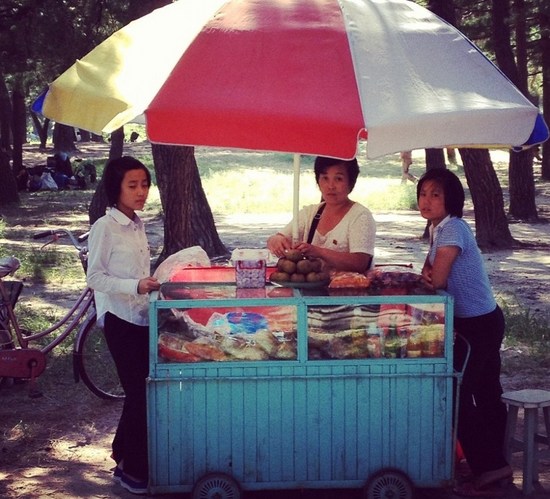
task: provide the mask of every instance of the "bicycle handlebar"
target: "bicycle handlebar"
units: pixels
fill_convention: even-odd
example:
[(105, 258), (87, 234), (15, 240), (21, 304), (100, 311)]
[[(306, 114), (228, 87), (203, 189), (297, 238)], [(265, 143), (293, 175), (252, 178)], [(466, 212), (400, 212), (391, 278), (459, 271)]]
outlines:
[(41, 239), (45, 237), (55, 235), (55, 231), (51, 230), (47, 230), (33, 235), (32, 238), (35, 239)]
[(87, 232), (77, 237), (68, 229), (49, 229), (40, 232), (33, 235), (33, 239), (42, 239), (46, 237), (53, 237), (52, 242), (57, 239), (66, 236), (68, 236), (72, 244), (77, 250), (82, 251), (83, 249), (80, 243), (86, 241), (90, 232)]

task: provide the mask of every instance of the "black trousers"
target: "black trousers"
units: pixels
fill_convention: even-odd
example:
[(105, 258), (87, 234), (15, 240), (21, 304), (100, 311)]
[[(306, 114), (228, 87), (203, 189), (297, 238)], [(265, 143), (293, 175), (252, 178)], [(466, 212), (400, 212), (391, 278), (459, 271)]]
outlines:
[[(455, 330), (467, 340), (471, 348), (470, 356), (464, 374), (460, 390), (457, 434), (470, 468), (475, 475), (504, 467), (507, 463), (504, 456), (504, 439), (507, 414), (506, 405), (501, 401), (502, 389), (500, 381), (501, 364), (500, 349), (504, 334), (505, 324), (502, 310), (498, 306), (494, 311), (485, 315), (467, 319), (455, 318)], [(457, 337), (454, 348), (454, 361), (456, 369), (462, 369), (467, 353), (467, 345)]]
[(108, 312), (105, 317), (105, 334), (108, 347), (114, 360), (125, 395), (124, 405), (112, 445), (113, 457), (117, 463), (123, 462), (123, 468), (125, 472), (139, 479), (148, 480), (147, 414), (146, 399), (146, 380), (149, 371), (148, 356), (148, 348), (149, 338), (148, 327), (129, 323)]

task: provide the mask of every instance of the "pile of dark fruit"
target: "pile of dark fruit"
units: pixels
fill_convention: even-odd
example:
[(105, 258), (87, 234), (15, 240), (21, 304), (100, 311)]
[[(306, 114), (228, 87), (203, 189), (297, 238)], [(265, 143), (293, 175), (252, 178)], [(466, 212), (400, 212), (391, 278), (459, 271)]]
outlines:
[(311, 258), (305, 257), (302, 253), (295, 249), (287, 250), (285, 257), (280, 258), (277, 263), (277, 271), (271, 275), (271, 281), (278, 283), (283, 283), (287, 282), (296, 283), (312, 283), (325, 282), (329, 280), (329, 274), (322, 270), (322, 260), (317, 258)]

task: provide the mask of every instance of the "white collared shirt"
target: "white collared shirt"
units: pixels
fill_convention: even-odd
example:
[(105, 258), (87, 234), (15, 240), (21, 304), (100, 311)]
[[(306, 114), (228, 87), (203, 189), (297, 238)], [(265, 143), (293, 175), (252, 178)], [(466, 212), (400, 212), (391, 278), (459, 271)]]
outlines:
[(88, 241), (89, 251), (87, 278), (88, 285), (94, 290), (97, 314), (99, 325), (103, 324), (106, 312), (110, 312), (120, 318), (134, 324), (141, 325), (148, 325), (148, 294), (138, 294), (138, 284), (140, 279), (150, 276), (150, 251), (143, 223), (137, 215), (131, 220), (116, 208), (110, 208), (105, 215), (96, 221), (91, 229)]

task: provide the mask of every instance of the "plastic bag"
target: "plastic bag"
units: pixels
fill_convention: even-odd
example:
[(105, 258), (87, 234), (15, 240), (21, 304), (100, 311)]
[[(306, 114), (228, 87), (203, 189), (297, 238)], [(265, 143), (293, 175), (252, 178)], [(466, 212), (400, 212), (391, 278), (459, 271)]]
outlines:
[(58, 190), (58, 186), (51, 174), (48, 172), (44, 172), (41, 177), (41, 185), (40, 189), (43, 190)]
[(170, 278), (183, 268), (188, 267), (210, 267), (211, 265), (210, 259), (204, 249), (199, 246), (195, 246), (183, 249), (171, 255), (159, 265), (154, 274), (154, 276), (162, 283), (170, 281)]

